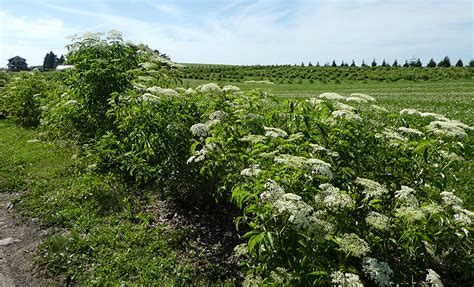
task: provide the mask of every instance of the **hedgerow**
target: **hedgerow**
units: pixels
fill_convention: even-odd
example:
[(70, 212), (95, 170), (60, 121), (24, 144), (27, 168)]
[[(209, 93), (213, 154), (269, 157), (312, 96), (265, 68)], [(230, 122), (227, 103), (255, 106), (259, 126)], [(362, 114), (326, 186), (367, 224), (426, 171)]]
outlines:
[(394, 114), (376, 104), (376, 99), (368, 95), (357, 93), (346, 96), (334, 93), (325, 93), (303, 100), (279, 101), (263, 91), (242, 92), (235, 86), (221, 86), (211, 83), (192, 89), (173, 88), (179, 67), (145, 46), (127, 43), (117, 34), (105, 39), (98, 35), (88, 35), (77, 39), (69, 46), (68, 62), (76, 67), (62, 74), (64, 81), (45, 99), (41, 108), (41, 126), (51, 137), (72, 139), (83, 146), (82, 158), (89, 170), (114, 174), (129, 183), (150, 187), (178, 201), (202, 198), (230, 201), (240, 208), (242, 214), (235, 219), (237, 228), (245, 231), (246, 243), (235, 247), (247, 276), (244, 285), (325, 285), (346, 286), (406, 284), (411, 283), (463, 283), (473, 276), (471, 231), (473, 212), (463, 207), (462, 200), (456, 196), (456, 179), (453, 175), (465, 161), (472, 161), (473, 127), (441, 115), (410, 109)]

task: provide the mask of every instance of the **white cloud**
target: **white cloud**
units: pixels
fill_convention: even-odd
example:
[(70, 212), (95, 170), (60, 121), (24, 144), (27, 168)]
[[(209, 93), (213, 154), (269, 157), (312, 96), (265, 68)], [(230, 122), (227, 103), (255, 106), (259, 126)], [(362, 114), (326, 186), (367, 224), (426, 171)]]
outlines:
[(25, 17), (20, 17), (12, 15), (5, 11), (0, 11), (1, 24), (0, 27), (0, 56), (1, 61), (0, 66), (6, 66), (7, 59), (13, 56), (19, 55), (27, 59), (29, 65), (38, 65), (42, 64), (44, 55), (52, 49), (57, 53), (62, 53), (64, 48), (64, 37), (73, 31), (66, 28), (62, 20), (55, 18), (49, 19)]
[[(318, 61), (322, 64), (333, 60), (349, 62), (354, 58), (358, 64), (364, 59), (367, 64), (374, 58), (380, 63), (384, 57), (390, 63), (397, 58), (399, 63), (416, 55), (425, 63), (433, 56), (437, 61), (448, 54), (453, 60), (461, 57), (468, 62), (473, 56), (473, 35), (472, 2), (459, 0), (447, 1), (383, 1), (373, 0), (337, 1), (333, 0), (317, 1), (296, 1), (289, 2), (236, 0), (215, 6), (204, 13), (194, 13), (184, 18), (184, 8), (194, 8), (181, 4), (177, 6), (168, 2), (146, 2), (162, 13), (177, 17), (165, 21), (160, 17), (152, 18), (128, 16), (127, 11), (113, 12), (103, 2), (95, 9), (73, 9), (68, 6), (45, 4), (45, 7), (61, 13), (61, 18), (51, 19), (13, 17), (2, 12), (2, 21), (16, 23), (8, 26), (7, 32), (2, 31), (2, 46), (9, 46), (10, 50), (26, 47), (46, 41), (66, 43), (60, 35), (79, 34), (88, 31), (104, 31), (115, 29), (123, 32), (125, 39), (143, 43), (168, 54), (176, 61), (187, 62), (241, 64), (263, 64), (313, 62)], [(83, 23), (69, 22), (70, 15), (80, 16)], [(48, 51), (53, 48), (41, 43)], [(187, 5), (201, 5), (190, 1)], [(16, 46), (12, 47), (10, 35)], [(17, 40), (15, 34), (21, 35)], [(8, 31), (8, 42), (5, 35)], [(24, 43), (20, 45), (21, 38)]]
[(167, 15), (175, 16), (177, 17), (182, 15), (183, 13), (183, 11), (176, 5), (169, 3), (159, 3), (157, 4), (150, 1), (147, 2), (156, 10), (162, 13), (169, 14)]

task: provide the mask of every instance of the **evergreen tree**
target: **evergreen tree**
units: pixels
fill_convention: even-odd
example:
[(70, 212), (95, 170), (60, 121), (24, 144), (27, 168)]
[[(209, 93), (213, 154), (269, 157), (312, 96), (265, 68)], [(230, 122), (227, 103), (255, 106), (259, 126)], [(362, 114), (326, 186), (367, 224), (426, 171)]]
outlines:
[(377, 65), (376, 60), (375, 62), (375, 58), (374, 58), (371, 64), (372, 67), (376, 67)]
[(408, 61), (407, 59), (403, 65), (403, 67), (409, 67), (410, 66), (408, 62)]
[(393, 62), (392, 67), (399, 67), (399, 65), (397, 59)]
[(361, 66), (362, 67), (367, 67), (367, 66), (364, 61), (363, 59)]
[(305, 66), (304, 62), (302, 62), (301, 65), (303, 68)]
[(384, 58), (383, 61), (381, 65), (383, 67), (387, 67), (388, 66)]
[(451, 67), (451, 63), (449, 57), (447, 56), (445, 56), (438, 64), (437, 66), (440, 67)]
[(66, 62), (65, 61), (64, 55), (60, 55), (62, 56), (57, 60), (57, 65), (62, 65)]
[(463, 67), (464, 66), (462, 60), (460, 59), (456, 62), (455, 66), (458, 67)]
[(414, 67), (422, 67), (422, 63), (419, 57), (415, 62), (414, 65)]
[(312, 67), (314, 65), (310, 62), (309, 61), (308, 66)]
[(340, 67), (344, 67), (345, 65), (344, 61), (342, 60)]
[(320, 66), (319, 60), (316, 65), (317, 67), (321, 67)]
[(334, 59), (331, 66), (333, 67), (337, 67), (335, 60)]
[(44, 59), (43, 68), (46, 70), (52, 70), (56, 68), (57, 63), (58, 59), (56, 55), (51, 51), (48, 53), (47, 53)]
[(353, 67), (357, 66), (356, 65), (354, 60), (352, 60), (352, 62), (350, 66)]
[(436, 67), (436, 63), (433, 58), (431, 58), (427, 65), (427, 67), (433, 68)]
[(469, 67), (474, 67), (474, 59), (469, 62)]

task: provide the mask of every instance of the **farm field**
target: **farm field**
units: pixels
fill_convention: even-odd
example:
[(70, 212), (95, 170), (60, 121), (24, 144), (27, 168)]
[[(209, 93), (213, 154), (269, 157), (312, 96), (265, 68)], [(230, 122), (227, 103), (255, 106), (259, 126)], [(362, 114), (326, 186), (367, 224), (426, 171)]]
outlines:
[[(370, 95), (377, 99), (378, 104), (382, 105), (391, 111), (396, 112), (402, 109), (411, 108), (443, 114), (449, 117), (463, 121), (470, 124), (474, 124), (474, 80), (466, 81), (451, 80), (449, 81), (425, 82), (409, 82), (411, 81), (390, 83), (386, 82), (364, 83), (321, 84), (317, 83), (312, 84), (308, 82), (300, 84), (262, 84), (238, 82), (215, 82), (221, 85), (236, 85), (244, 91), (249, 91), (255, 89), (260, 89), (281, 98), (304, 98), (313, 97), (325, 92), (336, 92), (345, 95), (358, 92)], [(209, 80), (202, 80), (182, 79), (184, 87), (196, 87), (202, 84), (209, 83)]]
[(474, 159), (474, 82), (468, 67), (427, 70), (404, 70), (400, 67), (390, 69), (390, 75), (405, 75), (414, 71), (427, 75), (425, 80), (378, 81), (384, 70), (363, 70), (374, 75), (374, 81), (345, 80), (337, 77), (344, 68), (329, 71), (336, 77), (325, 83), (303, 79), (283, 79), (274, 84), (255, 82), (263, 79), (250, 79), (229, 82), (183, 78), (182, 67), (155, 50), (123, 40), (120, 34), (87, 34), (72, 40), (66, 60), (75, 67), (61, 72), (38, 72), (0, 73), (0, 149), (0, 191), (11, 197), (13, 212), (36, 221), (47, 230), (36, 254), (35, 265), (50, 285), (149, 286), (388, 286), (395, 285), (472, 286), (473, 279)]

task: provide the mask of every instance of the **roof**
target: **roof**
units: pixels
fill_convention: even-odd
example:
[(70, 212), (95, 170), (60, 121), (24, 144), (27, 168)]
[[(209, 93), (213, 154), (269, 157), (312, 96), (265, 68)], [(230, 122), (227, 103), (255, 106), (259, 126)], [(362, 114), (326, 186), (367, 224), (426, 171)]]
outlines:
[(27, 60), (19, 56), (14, 56), (16, 57), (13, 57), (7, 60), (10, 62), (12, 62), (14, 60), (19, 60), (17, 59), (25, 61)]

